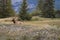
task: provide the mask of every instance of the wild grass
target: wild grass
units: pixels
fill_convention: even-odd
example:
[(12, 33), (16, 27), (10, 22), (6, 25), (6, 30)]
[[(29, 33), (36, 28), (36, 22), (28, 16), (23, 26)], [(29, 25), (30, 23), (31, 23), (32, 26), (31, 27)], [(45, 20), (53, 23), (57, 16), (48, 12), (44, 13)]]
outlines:
[[(0, 19), (0, 40), (60, 40), (60, 36), (59, 38), (60, 34), (60, 19), (56, 19), (44, 18), (39, 18), (38, 16), (36, 20), (35, 19), (36, 17), (34, 18), (33, 17), (31, 21), (23, 21), (22, 24), (13, 24), (11, 20), (13, 18), (9, 19), (11, 18)], [(33, 18), (35, 20), (33, 22)], [(38, 22), (37, 20), (38, 18)], [(19, 22), (20, 22), (20, 21), (19, 20)]]
[[(59, 38), (60, 34), (60, 27), (58, 28), (57, 26), (45, 25), (44, 28), (41, 29), (41, 27), (33, 26), (29, 26), (27, 25), (23, 26), (11, 25), (6, 25), (5, 23), (5, 25), (1, 27), (0, 25), (0, 36), (1, 34), (0, 39), (3, 40), (58, 40), (59, 39), (60, 40)], [(5, 27), (4, 28), (4, 26), (5, 26)], [(42, 25), (42, 27), (43, 27), (43, 26)], [(2, 30), (2, 31), (1, 32), (1, 30)]]

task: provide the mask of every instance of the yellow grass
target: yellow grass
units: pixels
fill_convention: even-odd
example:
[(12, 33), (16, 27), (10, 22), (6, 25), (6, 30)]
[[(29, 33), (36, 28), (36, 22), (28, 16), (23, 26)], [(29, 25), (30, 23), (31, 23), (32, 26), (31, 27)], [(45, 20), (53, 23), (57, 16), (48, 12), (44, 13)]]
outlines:
[[(19, 25), (26, 25), (39, 26), (43, 26), (48, 24), (51, 25), (59, 25), (60, 27), (60, 19), (52, 19), (44, 18), (40, 18), (40, 20), (38, 21), (23, 21), (25, 22), (17, 21), (17, 23), (15, 24)], [(5, 19), (0, 19), (0, 23), (3, 24), (13, 24), (12, 20), (11, 22), (12, 18), (3, 18)], [(41, 22), (41, 20), (42, 20), (42, 21)], [(20, 23), (21, 23), (22, 24), (20, 24)]]

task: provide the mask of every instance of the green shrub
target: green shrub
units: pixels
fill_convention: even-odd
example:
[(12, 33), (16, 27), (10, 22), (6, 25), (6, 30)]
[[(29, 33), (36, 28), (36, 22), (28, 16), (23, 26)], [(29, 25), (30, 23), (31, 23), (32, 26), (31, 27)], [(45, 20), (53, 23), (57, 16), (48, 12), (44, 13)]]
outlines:
[(20, 21), (24, 20), (22, 21), (27, 20), (29, 20), (27, 21), (31, 20), (32, 16), (33, 15), (28, 14), (24, 16), (18, 18), (19, 22)]
[(36, 21), (40, 20), (40, 17), (32, 17), (31, 21), (32, 19), (32, 21)]
[(27, 20), (31, 20), (32, 16), (33, 15), (28, 14), (26, 18)]

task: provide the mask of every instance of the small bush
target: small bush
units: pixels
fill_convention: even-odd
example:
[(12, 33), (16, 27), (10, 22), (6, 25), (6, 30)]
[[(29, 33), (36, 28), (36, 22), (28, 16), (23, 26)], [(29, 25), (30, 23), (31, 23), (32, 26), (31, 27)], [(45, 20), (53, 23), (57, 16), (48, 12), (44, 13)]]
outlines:
[(27, 20), (31, 20), (32, 16), (33, 15), (28, 14), (26, 18)]
[(34, 17), (30, 20), (35, 21), (37, 21), (41, 18), (37, 17)]
[(32, 16), (33, 15), (27, 14), (26, 16), (20, 17), (17, 19), (20, 21), (25, 20), (29, 20), (27, 21), (31, 20)]
[(39, 19), (38, 18), (34, 18), (34, 19), (31, 20), (33, 21), (38, 21)]

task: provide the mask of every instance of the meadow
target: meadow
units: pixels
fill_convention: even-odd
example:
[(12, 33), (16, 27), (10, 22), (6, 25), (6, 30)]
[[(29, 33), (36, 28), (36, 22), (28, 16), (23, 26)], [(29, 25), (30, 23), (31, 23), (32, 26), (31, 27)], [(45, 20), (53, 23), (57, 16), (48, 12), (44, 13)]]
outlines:
[(18, 23), (14, 24), (13, 24), (11, 20), (12, 20), (12, 18), (8, 18), (0, 19), (0, 40), (60, 40), (60, 19), (58, 18), (53, 19), (49, 18), (43, 18), (39, 17), (41, 18), (37, 17), (33, 17), (31, 21), (18, 21), (16, 22), (21, 22), (23, 24), (16, 24)]

